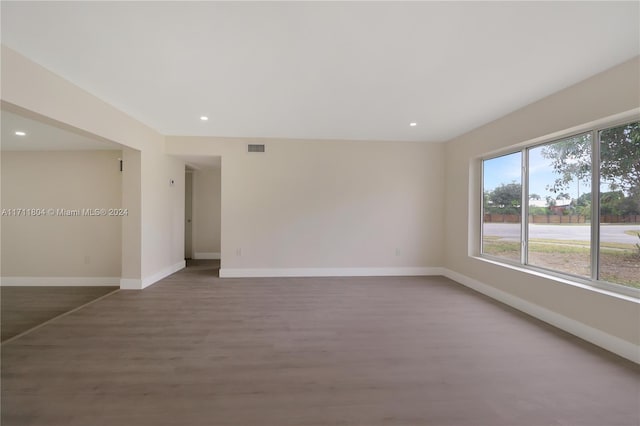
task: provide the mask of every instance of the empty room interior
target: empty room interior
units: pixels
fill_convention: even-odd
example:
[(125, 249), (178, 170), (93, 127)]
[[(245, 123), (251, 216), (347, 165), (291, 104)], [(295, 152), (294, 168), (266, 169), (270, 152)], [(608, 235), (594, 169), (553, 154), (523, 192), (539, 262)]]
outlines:
[(1, 13), (1, 347), (1, 425), (132, 425), (375, 425), (640, 426), (640, 2), (59, 2), (1, 1)]

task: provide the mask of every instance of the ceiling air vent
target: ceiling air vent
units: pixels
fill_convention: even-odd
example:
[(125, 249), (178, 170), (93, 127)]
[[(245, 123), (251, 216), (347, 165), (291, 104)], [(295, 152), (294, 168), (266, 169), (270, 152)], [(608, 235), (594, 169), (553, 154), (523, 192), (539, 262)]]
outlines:
[(265, 145), (263, 144), (248, 144), (248, 152), (265, 152)]

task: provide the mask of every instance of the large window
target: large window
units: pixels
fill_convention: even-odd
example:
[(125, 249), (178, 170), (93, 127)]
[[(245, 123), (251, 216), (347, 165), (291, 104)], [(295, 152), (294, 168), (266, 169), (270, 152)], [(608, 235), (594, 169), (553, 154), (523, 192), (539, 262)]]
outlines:
[(503, 156), (483, 160), (483, 187), (482, 254), (570, 276), (614, 289), (617, 285), (640, 289), (640, 121), (613, 127), (599, 129), (523, 149)]

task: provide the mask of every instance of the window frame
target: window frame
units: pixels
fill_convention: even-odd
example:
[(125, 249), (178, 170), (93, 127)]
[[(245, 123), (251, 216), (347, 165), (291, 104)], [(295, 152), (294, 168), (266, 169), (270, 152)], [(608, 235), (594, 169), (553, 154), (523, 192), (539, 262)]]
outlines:
[[(600, 265), (600, 184), (601, 176), (600, 141), (600, 134), (603, 130), (626, 125), (640, 121), (640, 116), (634, 115), (623, 118), (603, 121), (593, 125), (578, 129), (574, 129), (520, 144), (480, 157), (480, 208), (479, 245), (477, 249), (480, 257), (499, 263), (532, 271), (574, 283), (585, 285), (589, 287), (640, 299), (640, 289), (599, 279)], [(529, 150), (577, 136), (591, 134), (591, 194), (590, 251), (591, 273), (589, 278), (535, 265), (528, 264), (529, 220), (529, 214), (530, 208), (528, 200), (529, 186)], [(484, 253), (484, 220), (485, 214), (484, 195), (485, 161), (516, 153), (520, 153), (521, 167), (521, 189), (520, 252), (520, 262), (510, 259)]]

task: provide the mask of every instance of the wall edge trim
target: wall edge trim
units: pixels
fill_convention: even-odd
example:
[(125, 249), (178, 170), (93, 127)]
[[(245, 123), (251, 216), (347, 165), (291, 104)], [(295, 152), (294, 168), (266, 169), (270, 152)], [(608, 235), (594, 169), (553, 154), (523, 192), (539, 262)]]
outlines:
[(96, 286), (120, 286), (120, 277), (43, 277), (15, 276), (0, 277), (0, 286), (25, 286)]
[(194, 252), (193, 257), (193, 259), (200, 260), (198, 259), (203, 259), (214, 260), (221, 259), (221, 254), (218, 252)]
[(367, 276), (420, 276), (443, 275), (443, 268), (437, 267), (383, 267), (379, 268), (220, 268), (220, 278), (239, 278), (262, 277), (344, 277)]
[(186, 261), (182, 260), (167, 267), (162, 269), (154, 274), (150, 276), (146, 277), (141, 280), (141, 289), (143, 289), (182, 269), (186, 267)]
[(142, 288), (142, 279), (123, 278), (121, 279), (120, 280), (120, 288), (123, 290), (141, 290)]

